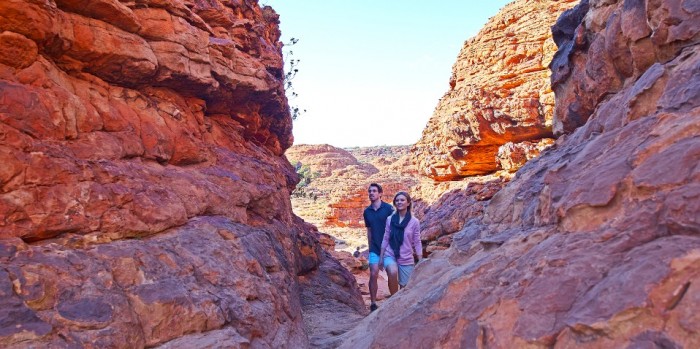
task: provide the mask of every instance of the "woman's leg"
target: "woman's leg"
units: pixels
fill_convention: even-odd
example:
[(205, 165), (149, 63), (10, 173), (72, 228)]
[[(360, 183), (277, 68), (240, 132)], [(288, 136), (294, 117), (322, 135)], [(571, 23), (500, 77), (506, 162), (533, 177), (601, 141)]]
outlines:
[(387, 273), (388, 279), (388, 284), (389, 290), (391, 295), (395, 294), (398, 290), (398, 265), (395, 260), (391, 257), (385, 257), (384, 261), (384, 265)]
[(400, 288), (404, 288), (408, 282), (412, 273), (414, 269), (414, 265), (399, 265), (398, 268), (398, 280)]

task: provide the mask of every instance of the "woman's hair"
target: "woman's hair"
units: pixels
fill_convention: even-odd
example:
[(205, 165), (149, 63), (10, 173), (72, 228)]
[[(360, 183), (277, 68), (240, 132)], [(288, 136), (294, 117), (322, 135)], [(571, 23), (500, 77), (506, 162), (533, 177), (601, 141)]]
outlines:
[(412, 200), (410, 196), (407, 192), (403, 191), (399, 191), (394, 197), (393, 202), (394, 206), (396, 206), (396, 200), (399, 195), (403, 195), (407, 200), (408, 203), (407, 212), (411, 213)]

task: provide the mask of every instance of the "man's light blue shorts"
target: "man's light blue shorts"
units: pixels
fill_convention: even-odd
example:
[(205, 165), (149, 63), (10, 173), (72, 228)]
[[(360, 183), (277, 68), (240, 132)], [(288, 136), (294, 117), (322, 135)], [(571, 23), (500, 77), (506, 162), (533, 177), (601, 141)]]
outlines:
[(369, 256), (368, 263), (371, 264), (378, 264), (379, 262), (379, 255), (373, 252), (369, 252)]

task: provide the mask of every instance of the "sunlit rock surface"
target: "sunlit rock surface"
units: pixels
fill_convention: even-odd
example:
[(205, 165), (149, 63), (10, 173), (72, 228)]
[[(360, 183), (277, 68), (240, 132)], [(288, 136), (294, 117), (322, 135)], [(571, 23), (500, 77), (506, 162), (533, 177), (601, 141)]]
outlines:
[(690, 348), (700, 347), (700, 165), (700, 8), (692, 1), (585, 1), (560, 18), (553, 30), (559, 49), (552, 65), (553, 88), (556, 93), (555, 131), (562, 134), (555, 144), (518, 171), (516, 177), (490, 200), (481, 216), (473, 217), (453, 238), (452, 246), (418, 265), (410, 283), (344, 337), (344, 348), (370, 347), (621, 348), (665, 347)]
[(278, 16), (271, 8), (258, 6), (256, 1), (157, 1), (3, 0), (0, 4), (0, 291), (0, 347), (141, 347), (146, 346), (201, 347), (225, 337), (222, 346), (305, 347), (315, 330), (304, 323), (302, 310), (322, 300), (352, 312), (361, 311), (362, 301), (352, 276), (321, 249), (314, 230), (292, 214), (289, 195), (298, 178), (282, 153), (292, 144), (291, 121), (282, 84), (282, 59)]
[(548, 66), (556, 49), (550, 28), (560, 14), (577, 3), (572, 0), (550, 1), (515, 1), (507, 5), (485, 25), (476, 36), (466, 41), (453, 68), (449, 91), (440, 100), (420, 139), (413, 149), (419, 172), (437, 181), (454, 180), (470, 176), (488, 174), (504, 168), (501, 161), (497, 160), (499, 148), (507, 143), (538, 142), (542, 139), (552, 137), (552, 119), (554, 104), (554, 95), (550, 87)]

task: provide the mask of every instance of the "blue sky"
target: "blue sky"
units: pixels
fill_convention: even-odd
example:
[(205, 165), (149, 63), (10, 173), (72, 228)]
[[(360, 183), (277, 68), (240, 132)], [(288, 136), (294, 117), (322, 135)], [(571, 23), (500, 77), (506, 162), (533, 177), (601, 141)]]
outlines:
[(283, 43), (292, 37), (300, 39), (297, 44), (287, 48), (293, 51), (292, 59), (300, 59), (298, 75), (291, 81), (298, 97), (290, 100), (291, 104), (307, 109), (294, 123), (295, 144), (329, 144), (340, 147), (413, 144), (418, 140), (438, 101), (447, 90), (452, 67), (464, 41), (475, 35), (488, 20), (510, 1), (501, 0), (483, 1), (448, 1), (330, 0), (260, 0), (260, 4), (272, 6), (280, 16)]

